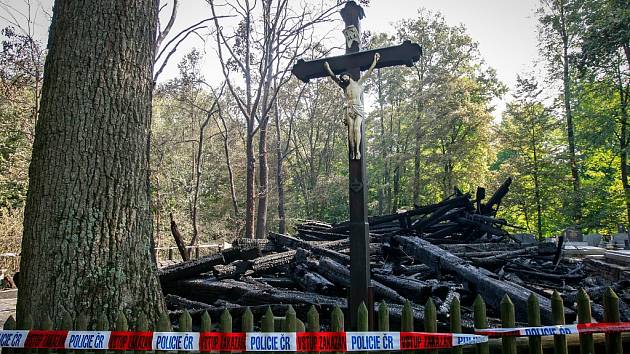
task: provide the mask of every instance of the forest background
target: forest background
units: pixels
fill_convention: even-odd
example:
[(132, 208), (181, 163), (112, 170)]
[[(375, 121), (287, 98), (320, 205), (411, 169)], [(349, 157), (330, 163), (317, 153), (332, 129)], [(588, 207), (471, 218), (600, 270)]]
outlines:
[[(566, 227), (577, 226), (584, 232), (613, 233), (630, 219), (630, 186), (628, 180), (628, 106), (630, 95), (630, 3), (626, 0), (541, 0), (537, 13), (540, 62), (518, 75), (516, 87), (511, 94), (484, 60), (475, 41), (463, 26), (450, 26), (439, 12), (422, 10), (399, 22), (391, 33), (364, 32), (364, 48), (393, 45), (409, 39), (422, 45), (424, 54), (415, 67), (379, 69), (366, 85), (368, 115), (366, 128), (370, 215), (380, 215), (435, 202), (452, 194), (455, 187), (472, 194), (479, 185), (492, 191), (509, 176), (515, 179), (498, 215), (540, 238), (558, 235)], [(223, 2), (207, 1), (208, 18), (163, 38), (156, 55), (151, 150), (151, 180), (155, 246), (171, 246), (170, 221), (175, 219), (188, 244), (197, 244), (244, 237), (264, 237), (268, 231), (288, 232), (300, 218), (335, 222), (347, 219), (347, 156), (346, 129), (342, 122), (342, 95), (338, 88), (326, 80), (314, 80), (306, 86), (288, 73), (296, 58), (322, 57), (331, 51), (318, 31), (338, 18), (336, 1), (304, 2), (269, 0), (255, 2), (231, 0)], [(19, 252), (30, 157), (46, 52), (44, 44), (34, 38), (29, 18), (7, 17), (13, 25), (2, 29), (0, 58), (0, 253)], [(188, 50), (178, 63), (169, 60), (180, 44), (196, 36), (213, 45), (214, 51)], [(202, 74), (203, 55), (215, 56), (222, 79), (220, 84), (209, 82)], [(171, 80), (157, 80), (166, 65), (178, 66), (178, 74)], [(165, 4), (163, 29), (166, 33), (176, 6)], [(494, 106), (498, 97), (507, 102), (498, 118)]]

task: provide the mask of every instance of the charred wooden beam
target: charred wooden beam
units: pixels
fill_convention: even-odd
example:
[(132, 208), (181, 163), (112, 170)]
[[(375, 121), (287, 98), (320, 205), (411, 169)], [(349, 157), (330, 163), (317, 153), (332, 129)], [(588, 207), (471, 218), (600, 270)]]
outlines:
[[(340, 286), (347, 288), (351, 287), (351, 278), (349, 269), (329, 258), (321, 257), (317, 262), (307, 262), (310, 268), (319, 272), (323, 276), (333, 283)], [(388, 300), (397, 303), (405, 303), (405, 298), (403, 297), (394, 290), (372, 279), (372, 285), (374, 289), (374, 295), (376, 300)]]
[(512, 182), (512, 178), (509, 176), (495, 192), (491, 197), (486, 204), (482, 204), (481, 211), (482, 215), (491, 216), (495, 216), (498, 209), (504, 196), (508, 193), (510, 186)]
[(342, 298), (290, 290), (269, 288), (267, 289), (262, 289), (252, 290), (242, 295), (237, 302), (246, 305), (256, 305), (274, 303), (301, 304), (337, 306), (344, 307), (346, 306), (346, 299)]
[(260, 282), (266, 284), (275, 288), (293, 288), (299, 285), (292, 277), (261, 277), (259, 278), (254, 278), (255, 281)]
[(223, 264), (225, 261), (221, 253), (214, 254), (194, 260), (176, 264), (160, 269), (158, 273), (160, 281), (164, 286), (173, 281), (191, 278), (199, 275), (203, 273), (212, 271), (213, 267), (220, 264)]
[(234, 279), (238, 278), (243, 275), (248, 271), (251, 262), (244, 260), (237, 260), (227, 265), (218, 265), (213, 268), (213, 275), (218, 279), (226, 279), (230, 278)]
[(472, 263), (477, 266), (488, 267), (495, 267), (500, 266), (505, 264), (514, 257), (524, 255), (533, 252), (537, 251), (538, 247), (537, 246), (533, 246), (512, 251), (507, 251), (501, 252), (495, 255), (482, 257), (475, 257), (471, 258)]
[(413, 302), (422, 304), (426, 302), (430, 296), (432, 291), (432, 285), (426, 282), (412, 278), (392, 276), (377, 274), (372, 273), (372, 278), (394, 290), (401, 295), (405, 297)]
[(183, 261), (189, 261), (190, 257), (187, 250), (183, 239), (175, 221), (172, 213), (170, 213), (170, 225), (171, 233), (176, 243), (178, 249)]
[[(464, 260), (424, 240), (415, 237), (401, 236), (395, 236), (394, 238), (406, 252), (418, 260), (429, 266), (436, 272), (450, 272), (454, 274), (461, 280), (467, 283), (469, 287), (483, 296), (489, 306), (498, 309), (504, 295), (508, 294), (514, 303), (518, 320), (527, 321), (527, 301), (530, 294), (529, 290), (519, 285), (499, 279), (495, 274), (487, 270), (470, 265)], [(551, 305), (550, 300), (541, 296), (537, 296), (541, 309), (541, 318), (545, 321), (552, 323)], [(572, 315), (573, 311), (566, 309), (565, 313)]]
[[(288, 235), (284, 234), (270, 233), (269, 236), (271, 238), (278, 244), (282, 245), (289, 248), (302, 248), (310, 251), (315, 254), (332, 258), (339, 262), (343, 264), (350, 264), (350, 257), (346, 255), (340, 253), (320, 246), (315, 246), (307, 241), (303, 241), (295, 237)], [(349, 240), (348, 243), (349, 246)]]
[(256, 258), (250, 261), (251, 268), (255, 274), (262, 274), (276, 270), (291, 263), (295, 256), (296, 252), (295, 250), (290, 250), (288, 251), (282, 252), (268, 255)]
[(236, 238), (232, 243), (233, 248), (239, 249), (246, 249), (254, 247), (259, 249), (263, 253), (267, 252), (271, 252), (278, 251), (276, 245), (268, 239), (258, 239), (240, 238)]
[(171, 289), (169, 293), (181, 296), (191, 300), (210, 303), (220, 299), (238, 299), (246, 293), (255, 289), (260, 289), (269, 288), (269, 286), (262, 284), (257, 286), (251, 283), (227, 279), (219, 281), (213, 278), (203, 278), (199, 279), (190, 279), (177, 282), (177, 286)]
[(463, 214), (464, 210), (462, 207), (456, 208), (450, 205), (445, 205), (424, 218), (416, 220), (412, 225), (418, 232), (422, 232), (426, 228), (445, 220), (456, 219)]
[(258, 244), (250, 244), (245, 246), (239, 247), (233, 247), (222, 251), (223, 256), (226, 264), (232, 263), (237, 260), (250, 260), (262, 256), (262, 252)]

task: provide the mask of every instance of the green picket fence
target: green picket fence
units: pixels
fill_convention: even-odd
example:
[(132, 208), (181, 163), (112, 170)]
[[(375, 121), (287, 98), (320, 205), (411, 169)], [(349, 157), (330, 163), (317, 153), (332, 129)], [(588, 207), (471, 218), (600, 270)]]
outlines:
[[(109, 322), (107, 314), (103, 313), (91, 323), (90, 319), (84, 315), (80, 315), (74, 321), (67, 312), (58, 325), (54, 325), (50, 318), (46, 315), (36, 324), (30, 314), (23, 317), (18, 324), (12, 316), (4, 323), (4, 329), (83, 330), (147, 331), (151, 330), (168, 332), (173, 330), (168, 314), (162, 314), (157, 323), (151, 325), (141, 313), (134, 325), (130, 326), (124, 314), (120, 312), (113, 323)], [(259, 331), (266, 332), (282, 331), (287, 332), (320, 332), (320, 316), (314, 305), (305, 315), (306, 324), (300, 320), (292, 306), (289, 306), (283, 317), (277, 317), (269, 307), (260, 320)], [(620, 322), (619, 299), (610, 287), (604, 295), (604, 322)], [(501, 325), (506, 328), (515, 327), (515, 312), (514, 305), (508, 295), (505, 295), (500, 306)], [(581, 289), (577, 297), (578, 323), (591, 323), (591, 306), (588, 294)], [(434, 302), (430, 298), (424, 307), (424, 321), (423, 332), (437, 332), (437, 312)], [(488, 328), (485, 301), (478, 295), (473, 306), (475, 328), (482, 329)], [(450, 333), (462, 333), (460, 301), (455, 297), (449, 309)], [(565, 325), (564, 306), (563, 301), (558, 292), (554, 292), (551, 299), (554, 323), (549, 325)], [(528, 303), (528, 326), (541, 326), (540, 309), (536, 296), (531, 293)], [(622, 354), (622, 337), (620, 333), (606, 333), (605, 338), (605, 353)], [(389, 320), (389, 308), (383, 301), (378, 308), (377, 322), (374, 327), (379, 331), (391, 331)], [(407, 301), (402, 311), (400, 331), (414, 331), (414, 317), (411, 303)], [(340, 307), (335, 307), (330, 314), (331, 323), (330, 332), (344, 332), (344, 315)], [(233, 332), (233, 318), (227, 309), (222, 312), (215, 327), (219, 332)], [(595, 353), (595, 346), (592, 334), (579, 334), (580, 353)], [(255, 327), (253, 314), (248, 308), (241, 316), (241, 332), (253, 332)], [(188, 311), (183, 311), (179, 318), (177, 331), (188, 332), (192, 331), (192, 317)], [(505, 337), (500, 339), (503, 354), (517, 354), (516, 337)], [(565, 335), (555, 335), (553, 339), (555, 353), (568, 354), (567, 339)], [(359, 309), (357, 331), (368, 331), (368, 311), (363, 303)], [(543, 354), (542, 337), (528, 337), (528, 352), (534, 354)], [(213, 328), (213, 321), (205, 310), (200, 317), (199, 332), (211, 332)], [(490, 343), (476, 344), (475, 352), (479, 354), (490, 354)], [(464, 348), (457, 347), (447, 350), (455, 354), (463, 353)], [(34, 349), (12, 349), (11, 351), (37, 353)], [(429, 353), (437, 353), (437, 350), (428, 350)], [(51, 353), (49, 349), (41, 353)]]

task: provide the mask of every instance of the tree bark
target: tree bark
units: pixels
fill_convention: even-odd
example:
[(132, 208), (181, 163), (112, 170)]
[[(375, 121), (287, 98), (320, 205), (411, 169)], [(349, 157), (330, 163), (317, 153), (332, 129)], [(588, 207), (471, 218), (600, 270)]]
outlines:
[[(536, 203), (537, 221), (537, 235), (539, 240), (542, 240), (542, 204), (540, 192), (539, 169), (538, 148), (537, 150), (536, 132), (534, 126), (537, 123), (533, 122), (532, 127), (531, 139), (533, 154), (533, 166), (534, 188), (535, 199)], [(535, 115), (537, 113), (533, 112), (531, 113)], [(531, 118), (536, 119), (535, 116)]]
[(74, 319), (82, 312), (93, 320), (104, 312), (112, 319), (122, 310), (133, 323), (141, 311), (152, 322), (164, 311), (164, 303), (151, 254), (152, 219), (149, 206), (148, 153), (152, 91), (152, 72), (158, 4), (153, 0), (119, 1), (92, 0), (87, 2), (64, 0), (56, 0), (54, 7), (44, 74), (40, 111), (29, 174), (29, 189), (26, 203), (21, 263), (21, 285), (17, 306), (18, 319), (30, 314), (37, 318), (47, 315), (57, 324), (67, 310)]
[(562, 58), (563, 64), (563, 88), (565, 112), (567, 128), (567, 135), (569, 151), (569, 156), (572, 178), (574, 195), (573, 202), (573, 219), (579, 229), (581, 222), (582, 216), (580, 179), (576, 153), (573, 118), (571, 100), (571, 91), (569, 69), (569, 39), (566, 26), (565, 9), (564, 0), (559, 3), (559, 19), (561, 24), (560, 33), (563, 45), (563, 54)]
[(621, 78), (621, 73), (618, 72), (618, 89), (620, 97), (620, 133), (619, 137), (620, 149), (620, 162), (621, 180), (624, 191), (627, 221), (630, 223), (630, 185), (628, 179), (628, 134), (627, 130), (628, 122), (628, 113), (627, 109), (628, 101), (628, 94), (623, 85), (623, 81)]
[(387, 149), (388, 149), (385, 128), (384, 103), (381, 72), (379, 68), (377, 72), (378, 101), (380, 110), (380, 127), (381, 131), (380, 152), (383, 169), (382, 181), (378, 188), (378, 215), (383, 215), (386, 209), (385, 202), (385, 189), (388, 182), (388, 178), (389, 170), (388, 172)]
[(268, 170), (267, 137), (267, 129), (268, 121), (267, 117), (264, 117), (259, 125), (259, 144), (258, 148), (259, 160), (259, 175), (258, 198), (258, 204), (256, 222), (256, 239), (262, 239), (266, 237), (267, 209), (268, 179)]
[[(201, 123), (197, 145), (198, 148), (196, 156), (193, 161), (197, 161), (194, 179), (195, 183), (193, 191), (193, 196), (191, 217), (193, 229), (193, 234), (189, 245), (194, 246), (198, 243), (198, 215), (199, 193), (202, 170), (203, 146), (205, 129), (211, 117), (213, 112), (207, 112), (205, 120)], [(192, 252), (192, 247), (191, 248), (190, 252)]]
[(229, 135), (226, 122), (222, 112), (220, 108), (218, 114), (221, 122), (221, 126), (215, 121), (218, 127), (221, 132), (223, 143), (224, 154), (226, 159), (226, 165), (228, 174), (228, 178), (230, 189), (231, 199), (235, 217), (239, 215), (239, 211), (237, 198), (234, 183), (234, 179), (233, 172), (230, 155), (229, 146)]
[(278, 108), (277, 101), (274, 112), (275, 116), (276, 138), (276, 182), (278, 194), (278, 200), (277, 209), (279, 222), (278, 225), (278, 233), (282, 234), (286, 234), (286, 220), (285, 201), (284, 178), (284, 169), (283, 167), (284, 153), (282, 145), (280, 125), (280, 114)]
[(246, 146), (246, 157), (247, 161), (246, 174), (246, 203), (245, 226), (245, 238), (254, 238), (254, 214), (255, 210), (254, 206), (255, 200), (255, 162), (253, 142), (253, 129), (248, 127)]

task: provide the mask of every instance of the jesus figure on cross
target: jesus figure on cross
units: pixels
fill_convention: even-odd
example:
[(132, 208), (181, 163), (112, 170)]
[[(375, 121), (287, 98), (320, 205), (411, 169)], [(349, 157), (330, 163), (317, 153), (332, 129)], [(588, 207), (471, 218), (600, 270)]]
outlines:
[(373, 61), (366, 74), (356, 82), (349, 73), (343, 73), (337, 78), (326, 61), (324, 67), (333, 81), (343, 89), (346, 100), (344, 123), (348, 128), (348, 139), (350, 150), (350, 158), (353, 160), (361, 160), (360, 146), (362, 137), (362, 126), (365, 116), (363, 100), (363, 84), (371, 75), (380, 57), (380, 53), (375, 53)]

